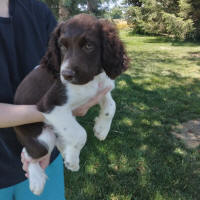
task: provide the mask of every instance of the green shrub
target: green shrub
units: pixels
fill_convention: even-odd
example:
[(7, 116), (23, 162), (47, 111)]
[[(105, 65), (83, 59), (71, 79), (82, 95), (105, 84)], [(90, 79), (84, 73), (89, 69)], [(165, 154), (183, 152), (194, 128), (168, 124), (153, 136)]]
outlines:
[(127, 21), (129, 26), (131, 27), (133, 32), (141, 34), (167, 34), (177, 39), (184, 40), (188, 38), (192, 38), (194, 33), (193, 22), (191, 19), (185, 19), (179, 16), (165, 12), (159, 6), (152, 6), (152, 4), (150, 8), (150, 6), (144, 6), (138, 7), (132, 6), (128, 8), (127, 9), (125, 15)]
[(132, 29), (135, 33), (145, 33), (145, 22), (143, 21), (143, 17), (140, 7), (129, 7), (126, 12), (125, 16), (128, 24)]
[(194, 30), (193, 25), (193, 21), (190, 19), (184, 20), (184, 19), (180, 17), (176, 17), (174, 14), (170, 14), (166, 13), (163, 12), (162, 18), (163, 20), (164, 25), (166, 28), (166, 32), (171, 35), (172, 35), (177, 39), (179, 39), (184, 40), (188, 38), (192, 38), (193, 36), (192, 37)]

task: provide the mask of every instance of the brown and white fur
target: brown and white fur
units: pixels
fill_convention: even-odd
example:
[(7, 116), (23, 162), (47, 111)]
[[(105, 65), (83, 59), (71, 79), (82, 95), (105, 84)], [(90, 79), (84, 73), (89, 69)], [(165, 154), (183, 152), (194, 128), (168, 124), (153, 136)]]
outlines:
[[(85, 14), (81, 14), (57, 26), (51, 36), (48, 49), (45, 55), (42, 59), (39, 67), (35, 68), (22, 82), (18, 88), (15, 97), (15, 104), (36, 104), (39, 111), (42, 112), (45, 118), (45, 122), (26, 125), (15, 127), (17, 137), (24, 147), (23, 150), (27, 159), (37, 159), (51, 153), (55, 145), (59, 150), (63, 157), (65, 165), (68, 169), (75, 171), (79, 170), (79, 154), (86, 142), (87, 136), (86, 131), (76, 120), (71, 111), (84, 104), (98, 92), (99, 84), (104, 88), (109, 87), (114, 88), (114, 79), (128, 68), (128, 59), (123, 45), (119, 38), (115, 27), (109, 22), (105, 20), (99, 20), (94, 17)], [(109, 91), (100, 102), (100, 115), (95, 119), (94, 132), (96, 137), (100, 140), (104, 140), (109, 132), (112, 120), (115, 113), (116, 105)], [(46, 180), (46, 176), (38, 162), (31, 162), (28, 169), (30, 188), (34, 194), (39, 195), (43, 190)]]

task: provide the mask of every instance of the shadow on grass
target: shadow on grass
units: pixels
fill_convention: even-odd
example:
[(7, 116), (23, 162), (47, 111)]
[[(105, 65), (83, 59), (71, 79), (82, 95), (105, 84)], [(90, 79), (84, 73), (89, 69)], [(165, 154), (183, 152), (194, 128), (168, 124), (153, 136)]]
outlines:
[(182, 41), (171, 37), (159, 35), (151, 35), (151, 34), (149, 35), (137, 34), (131, 31), (123, 31), (121, 32), (126, 32), (127, 36), (132, 37), (134, 36), (144, 38), (149, 38), (144, 41), (146, 43), (171, 43), (173, 47), (174, 46), (184, 46), (191, 47), (200, 46), (200, 41), (194, 41), (190, 40)]
[(183, 58), (185, 59), (196, 62), (199, 67), (200, 65), (200, 52), (198, 51), (196, 52), (188, 52), (188, 56), (186, 57)]
[(165, 37), (158, 37), (152, 38), (152, 37), (150, 38), (145, 40), (145, 43), (170, 43), (173, 45), (171, 46), (176, 46), (195, 47), (200, 45), (200, 42), (186, 41), (180, 41)]
[[(156, 71), (155, 75), (160, 78), (159, 76), (162, 76), (162, 72), (163, 73), (169, 73), (171, 77), (173, 73), (173, 66), (177, 67), (178, 66), (183, 66), (183, 61), (188, 62), (192, 62), (191, 61), (198, 66), (200, 66), (200, 53), (198, 52), (188, 52), (188, 56), (178, 57), (174, 57), (174, 55), (166, 51), (155, 50), (153, 51), (140, 51), (142, 52), (135, 51), (131, 51), (129, 54), (132, 64), (132, 69), (134, 69), (135, 70), (131, 70), (130, 74), (134, 76), (134, 79), (137, 75), (138, 76), (142, 79), (147, 76), (152, 75)], [(164, 70), (163, 65), (167, 66), (167, 71), (163, 72)], [(177, 72), (175, 76), (180, 76)], [(175, 78), (171, 80), (176, 80)], [(181, 69), (182, 68), (178, 69), (181, 70)]]
[[(172, 84), (167, 87), (157, 87), (149, 89), (148, 85), (154, 83), (143, 81), (145, 73), (145, 66), (149, 63), (171, 63), (175, 65), (182, 60), (174, 60), (169, 57), (166, 60), (166, 53), (148, 53), (141, 55), (135, 51), (130, 54), (136, 57), (134, 61), (137, 64), (131, 74), (124, 74), (119, 77), (116, 82), (116, 88), (112, 93), (117, 105), (117, 109), (108, 138), (103, 142), (98, 141), (93, 135), (93, 121), (98, 112), (98, 107), (91, 109), (86, 117), (79, 119), (80, 123), (85, 127), (88, 133), (88, 139), (87, 144), (81, 153), (81, 168), (79, 172), (73, 173), (66, 170), (66, 194), (68, 200), (141, 200), (179, 200), (196, 200), (200, 199), (199, 189), (200, 181), (200, 160), (199, 149), (195, 150), (187, 149), (182, 142), (172, 136), (171, 132), (173, 127), (179, 123), (200, 117), (200, 80), (195, 78), (191, 80), (169, 70), (167, 74), (163, 74), (158, 71), (152, 71), (151, 75), (162, 80), (166, 79), (170, 82), (176, 82), (177, 84)], [(139, 56), (144, 57), (144, 62), (137, 60)]]

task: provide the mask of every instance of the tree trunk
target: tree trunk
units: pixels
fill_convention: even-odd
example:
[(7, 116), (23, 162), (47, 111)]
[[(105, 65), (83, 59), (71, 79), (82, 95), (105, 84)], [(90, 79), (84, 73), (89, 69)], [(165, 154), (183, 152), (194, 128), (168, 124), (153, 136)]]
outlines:
[(96, 14), (98, 10), (98, 5), (97, 0), (87, 0), (87, 7), (89, 12), (92, 13)]
[(69, 18), (69, 12), (67, 8), (66, 8), (64, 4), (64, 0), (60, 0), (59, 3), (59, 21), (63, 21)]

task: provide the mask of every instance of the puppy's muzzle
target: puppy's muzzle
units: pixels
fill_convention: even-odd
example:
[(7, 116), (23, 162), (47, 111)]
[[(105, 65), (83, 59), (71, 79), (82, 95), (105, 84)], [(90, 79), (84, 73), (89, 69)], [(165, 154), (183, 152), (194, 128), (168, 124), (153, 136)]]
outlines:
[(74, 77), (75, 76), (75, 72), (73, 70), (67, 69), (65, 71), (64, 69), (61, 73), (61, 74), (65, 80), (71, 81)]

